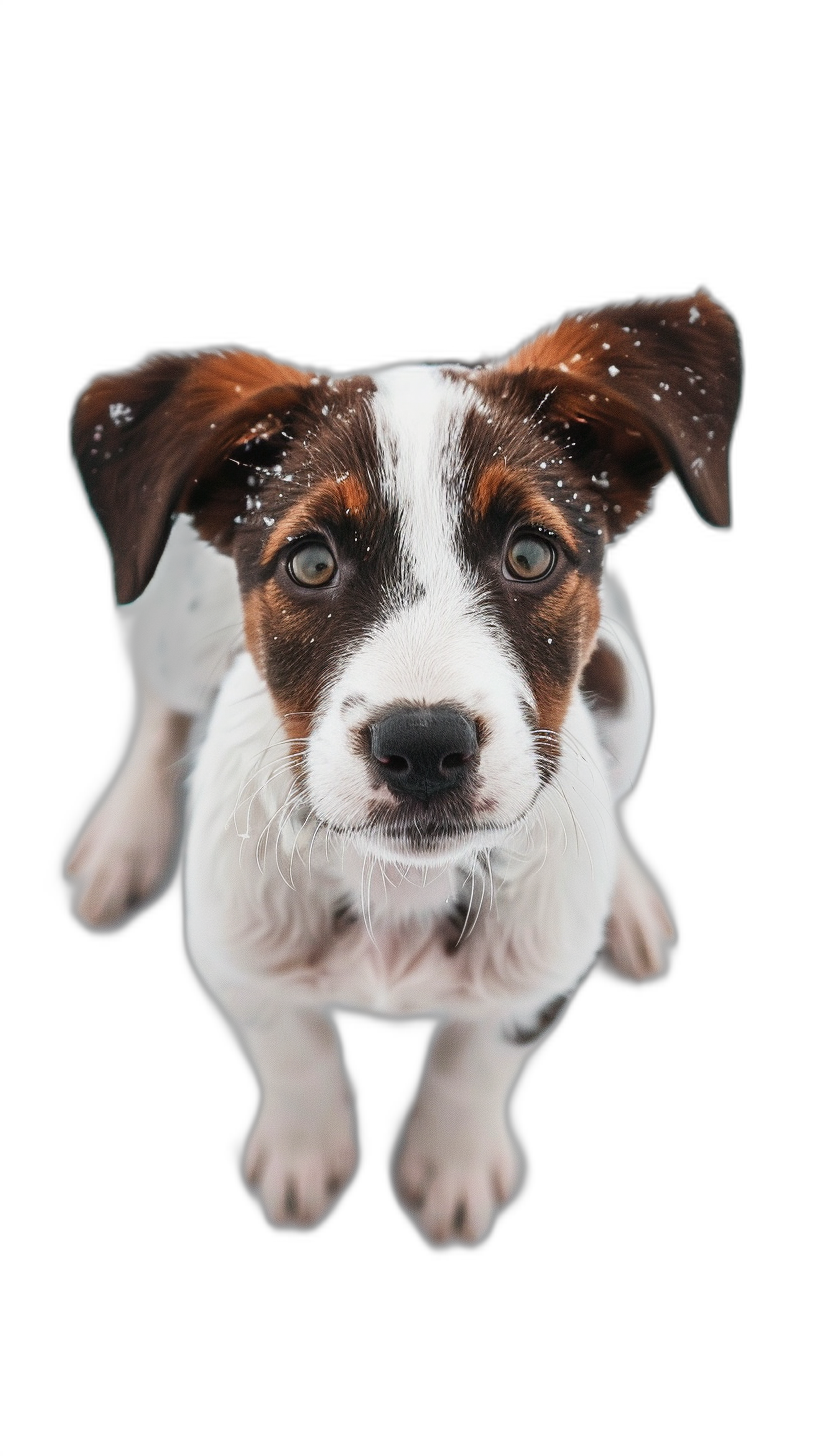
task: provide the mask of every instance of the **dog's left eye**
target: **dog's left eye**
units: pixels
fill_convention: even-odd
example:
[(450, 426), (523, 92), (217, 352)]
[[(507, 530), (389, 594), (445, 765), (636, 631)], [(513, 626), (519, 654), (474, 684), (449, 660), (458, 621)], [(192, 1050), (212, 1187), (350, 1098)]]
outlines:
[(515, 537), (508, 547), (505, 558), (505, 569), (510, 576), (523, 581), (539, 581), (546, 577), (553, 570), (556, 560), (556, 549), (546, 538), (532, 535), (522, 534)]
[(318, 588), (328, 585), (336, 574), (337, 564), (331, 551), (325, 541), (311, 541), (296, 549), (290, 556), (287, 564), (289, 573), (298, 584), (305, 587)]

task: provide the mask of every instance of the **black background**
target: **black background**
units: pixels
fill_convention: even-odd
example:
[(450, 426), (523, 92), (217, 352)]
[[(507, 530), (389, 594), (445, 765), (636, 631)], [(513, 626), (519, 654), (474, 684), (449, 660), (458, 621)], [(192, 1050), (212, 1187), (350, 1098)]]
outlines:
[[(725, 205), (691, 236), (618, 214), (618, 236), (590, 228), (556, 239), (524, 219), (459, 207), (454, 218), (425, 210), (406, 227), (397, 209), (383, 227), (359, 211), (310, 225), (308, 247), (298, 226), (257, 225), (251, 197), (225, 218), (169, 217), (80, 236), (73, 264), (50, 282), (58, 328), (45, 425), (50, 471), (50, 516), (40, 535), (55, 601), (35, 644), (39, 691), (45, 679), (44, 812), (36, 829), (51, 1006), (55, 1006), (58, 1146), (67, 1214), (44, 1208), (50, 1236), (88, 1299), (116, 1300), (123, 1287), (169, 1311), (216, 1290), (286, 1322), (305, 1301), (377, 1295), (416, 1307), (431, 1289), (443, 1303), (499, 1289), (512, 1308), (534, 1290), (565, 1300), (578, 1290), (589, 1320), (635, 1295), (659, 1301), (706, 1284), (708, 1300), (725, 1299), (736, 1256), (733, 1235), (750, 1177), (745, 1160), (746, 1092), (740, 1017), (755, 971), (745, 953), (746, 905), (739, 879), (745, 774), (745, 685), (735, 664), (750, 623), (740, 562), (756, 559), (747, 524), (759, 466), (749, 373), (759, 321), (736, 219)], [(114, 618), (105, 552), (68, 461), (65, 431), (74, 397), (93, 373), (132, 365), (152, 349), (240, 343), (312, 367), (346, 370), (403, 360), (476, 362), (508, 350), (566, 311), (628, 297), (686, 293), (703, 283), (736, 315), (745, 336), (749, 383), (734, 450), (734, 530), (705, 530), (673, 482), (664, 484), (651, 517), (613, 551), (613, 564), (627, 585), (652, 672), (657, 721), (644, 774), (626, 809), (629, 832), (669, 895), (681, 936), (669, 978), (637, 990), (595, 974), (520, 1084), (512, 1110), (531, 1168), (525, 1192), (477, 1251), (432, 1252), (392, 1200), (388, 1156), (419, 1076), (430, 1026), (342, 1016), (342, 1036), (357, 1094), (363, 1160), (355, 1183), (329, 1221), (308, 1235), (273, 1232), (240, 1184), (237, 1159), (257, 1105), (254, 1081), (219, 1014), (207, 1002), (184, 955), (178, 888), (119, 935), (92, 936), (71, 920), (59, 873), (65, 851), (117, 766), (130, 726), (131, 688)]]

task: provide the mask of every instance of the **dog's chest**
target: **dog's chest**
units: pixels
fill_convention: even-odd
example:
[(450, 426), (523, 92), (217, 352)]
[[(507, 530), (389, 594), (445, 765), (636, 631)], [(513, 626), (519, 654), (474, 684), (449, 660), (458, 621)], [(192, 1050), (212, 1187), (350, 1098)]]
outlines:
[(388, 885), (358, 884), (355, 897), (336, 877), (313, 869), (285, 883), (278, 874), (259, 880), (251, 868), (229, 887), (219, 874), (208, 880), (203, 897), (190, 885), (188, 929), (200, 939), (197, 963), (208, 962), (207, 980), (240, 977), (250, 996), (263, 987), (282, 1003), (332, 1005), (399, 1015), (432, 1014), (467, 1016), (506, 1013), (511, 1007), (534, 1006), (571, 988), (590, 965), (600, 945), (611, 885), (606, 875), (592, 874), (587, 856), (555, 857), (541, 873), (509, 886), (492, 884), (489, 875), (452, 876), (447, 896), (446, 886)]

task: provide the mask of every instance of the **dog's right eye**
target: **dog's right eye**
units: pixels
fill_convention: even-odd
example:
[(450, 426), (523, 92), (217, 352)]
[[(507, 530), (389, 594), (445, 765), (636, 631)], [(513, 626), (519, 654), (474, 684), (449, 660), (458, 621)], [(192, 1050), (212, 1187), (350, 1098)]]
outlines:
[(295, 549), (288, 559), (287, 565), (290, 576), (302, 587), (319, 588), (328, 585), (336, 574), (337, 564), (332, 552), (324, 541), (313, 540)]

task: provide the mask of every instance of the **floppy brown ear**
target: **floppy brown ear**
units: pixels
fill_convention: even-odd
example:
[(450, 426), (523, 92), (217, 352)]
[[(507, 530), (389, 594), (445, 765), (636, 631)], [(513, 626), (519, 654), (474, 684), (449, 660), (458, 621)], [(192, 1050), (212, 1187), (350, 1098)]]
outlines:
[(219, 501), (215, 476), (233, 447), (244, 438), (278, 432), (285, 416), (310, 384), (310, 375), (265, 357), (235, 349), (209, 353), (156, 356), (130, 372), (96, 378), (78, 401), (71, 430), (74, 453), (92, 505), (108, 539), (113, 559), (117, 601), (125, 604), (141, 594), (155, 571), (176, 513), (189, 509), (199, 514), (202, 533), (227, 545), (234, 503), (225, 497)]
[(509, 373), (528, 376), (530, 385), (547, 394), (550, 414), (591, 427), (604, 457), (615, 463), (616, 525), (622, 527), (641, 513), (653, 485), (671, 469), (676, 473), (701, 517), (711, 524), (724, 527), (730, 523), (728, 452), (739, 401), (741, 382), (741, 350), (735, 322), (703, 290), (691, 297), (611, 306), (566, 318), (553, 329), (525, 343), (503, 366)]

